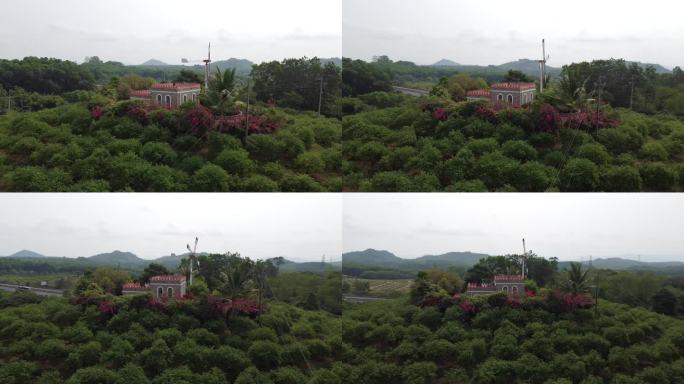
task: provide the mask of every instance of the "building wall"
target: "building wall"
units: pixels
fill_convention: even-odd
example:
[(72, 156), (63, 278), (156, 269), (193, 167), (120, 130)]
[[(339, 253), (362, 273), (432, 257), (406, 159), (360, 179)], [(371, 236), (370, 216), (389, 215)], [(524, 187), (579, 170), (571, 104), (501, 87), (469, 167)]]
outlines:
[(497, 290), (498, 291), (502, 291), (502, 292), (522, 294), (524, 293), (524, 283), (520, 282), (512, 282), (508, 283), (495, 283)]
[[(149, 284), (151, 293), (155, 298), (159, 298), (168, 297), (168, 289), (171, 288), (173, 289), (173, 297), (181, 297), (186, 295), (186, 282), (179, 283), (163, 282), (150, 282)], [(159, 296), (158, 288), (162, 288), (162, 294), (163, 295)]]
[[(499, 103), (510, 104), (517, 107), (531, 103), (534, 99), (534, 97), (536, 92), (533, 88), (529, 90), (520, 91), (514, 90), (491, 90), (491, 101), (494, 103)], [(512, 102), (510, 101), (512, 98)]]
[[(188, 102), (193, 101), (193, 94), (195, 98), (193, 103), (196, 103), (199, 101), (200, 89), (194, 90), (186, 90), (182, 91), (166, 90), (151, 90), (150, 95), (150, 100), (151, 104), (157, 105), (177, 107), (184, 103), (183, 98), (185, 96)], [(167, 103), (166, 99), (167, 95), (169, 98), (171, 103)], [(159, 101), (158, 97), (161, 97), (161, 104)]]

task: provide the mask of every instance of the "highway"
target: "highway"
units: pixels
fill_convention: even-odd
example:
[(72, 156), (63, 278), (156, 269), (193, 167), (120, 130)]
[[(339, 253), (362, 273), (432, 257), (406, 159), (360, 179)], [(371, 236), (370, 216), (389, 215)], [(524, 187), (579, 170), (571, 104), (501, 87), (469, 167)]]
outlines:
[[(29, 291), (28, 289), (27, 292), (31, 292), (38, 295), (47, 296), (62, 296), (64, 291), (55, 289), (37, 288), (32, 287)], [(18, 289), (19, 285), (0, 283), (0, 289), (6, 291), (13, 292)]]
[(366, 302), (379, 301), (386, 300), (388, 299), (378, 297), (360, 296), (347, 295), (343, 295), (343, 300), (350, 302), (357, 303), (362, 303)]
[(415, 97), (428, 96), (429, 92), (425, 90), (409, 88), (396, 86), (392, 86), (393, 90), (407, 95)]

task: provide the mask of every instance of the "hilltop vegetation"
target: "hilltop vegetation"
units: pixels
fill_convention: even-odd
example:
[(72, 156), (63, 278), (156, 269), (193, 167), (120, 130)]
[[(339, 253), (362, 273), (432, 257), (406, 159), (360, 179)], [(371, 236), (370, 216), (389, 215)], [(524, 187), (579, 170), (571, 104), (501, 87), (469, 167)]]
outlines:
[(341, 154), (338, 143), (341, 129), (337, 120), (304, 113), (266, 107), (253, 107), (250, 113), (250, 132), (246, 138), (244, 132), (245, 114), (234, 118), (217, 118), (203, 106), (188, 106), (177, 110), (151, 109), (134, 102), (99, 102), (90, 95), (83, 95), (87, 100), (39, 112), (12, 114), (0, 118), (0, 190), (13, 191), (298, 191), (340, 190), (339, 161)]
[(582, 383), (674, 383), (684, 381), (684, 322), (641, 309), (600, 301), (598, 315), (591, 309), (569, 308), (554, 296), (511, 300), (499, 294), (487, 298), (459, 299), (437, 306), (420, 307), (408, 304), (402, 299), (349, 306), (344, 312), (343, 339), (349, 346), (345, 382), (364, 383), (386, 383), (390, 382), (418, 384), (443, 383), (552, 383), (559, 384)]
[[(146, 293), (119, 297), (123, 284), (132, 280), (125, 271), (102, 267), (83, 275), (68, 298), (46, 299), (28, 292), (0, 293), (0, 382), (9, 384), (42, 383), (90, 384), (169, 383), (329, 383), (340, 382), (333, 363), (342, 344), (339, 321), (334, 315), (340, 313), (340, 274), (335, 272), (326, 275), (300, 274), (279, 274), (273, 261), (254, 261), (234, 253), (200, 256), (201, 268), (187, 296), (177, 300), (157, 299)], [(171, 273), (159, 265), (150, 265), (137, 280), (143, 283), (154, 275)], [(187, 273), (186, 264), (178, 270)]]

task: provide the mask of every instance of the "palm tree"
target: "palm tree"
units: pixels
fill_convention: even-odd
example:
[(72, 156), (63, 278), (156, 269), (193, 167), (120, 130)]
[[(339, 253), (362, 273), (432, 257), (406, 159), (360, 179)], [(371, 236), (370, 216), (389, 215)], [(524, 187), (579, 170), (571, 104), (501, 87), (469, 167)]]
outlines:
[(574, 262), (570, 264), (570, 269), (568, 272), (568, 279), (565, 284), (568, 291), (575, 295), (586, 292), (588, 288), (587, 285), (587, 277), (589, 270), (583, 271), (582, 265), (579, 263), (574, 263)]
[(219, 274), (223, 289), (232, 300), (233, 300), (243, 294), (247, 289), (248, 284), (252, 279), (254, 275), (254, 262), (248, 258), (244, 258), (236, 254), (229, 256), (226, 265), (224, 266)]
[(217, 113), (224, 115), (230, 110), (232, 110), (233, 104), (233, 93), (235, 86), (235, 68), (229, 70), (221, 71), (219, 67), (209, 81), (209, 89), (206, 90), (206, 100), (209, 106), (215, 109)]

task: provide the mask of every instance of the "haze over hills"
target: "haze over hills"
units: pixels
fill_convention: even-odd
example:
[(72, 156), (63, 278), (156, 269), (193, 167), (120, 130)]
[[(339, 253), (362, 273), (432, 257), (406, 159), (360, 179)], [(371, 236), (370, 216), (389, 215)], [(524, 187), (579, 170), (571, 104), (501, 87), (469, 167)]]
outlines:
[(142, 66), (164, 66), (168, 65), (168, 64), (162, 61), (155, 59), (150, 59), (145, 62), (139, 65)]
[(439, 255), (425, 255), (417, 258), (409, 259), (401, 258), (388, 251), (384, 250), (367, 249), (363, 251), (348, 252), (342, 255), (344, 264), (352, 264), (380, 268), (413, 269), (411, 270), (435, 267), (441, 267), (456, 266), (469, 267), (477, 263), (477, 261), (490, 255), (480, 253), (466, 252), (450, 252)]
[[(412, 270), (412, 271), (434, 267), (463, 267), (468, 268), (473, 266), (482, 258), (491, 256), (487, 254), (471, 252), (449, 252), (438, 255), (426, 255), (416, 258), (409, 259), (401, 258), (386, 250), (367, 249), (363, 251), (346, 252), (342, 255), (344, 265), (361, 266), (376, 269), (389, 269)], [(669, 268), (684, 269), (684, 262), (678, 261), (659, 261), (655, 262), (641, 261), (618, 257), (596, 258), (592, 262), (593, 267), (617, 270), (648, 270), (662, 272)], [(560, 261), (559, 269), (567, 268), (572, 261)], [(576, 261), (589, 266), (589, 259)]]
[(22, 250), (13, 254), (8, 256), (8, 257), (19, 258), (36, 258), (45, 257), (44, 255), (28, 250)]
[[(504, 73), (510, 70), (515, 70), (520, 71), (536, 79), (539, 74), (539, 65), (538, 60), (528, 59), (521, 59), (497, 65), (490, 65), (486, 66), (478, 65), (464, 65), (448, 59), (442, 59), (437, 62), (429, 66), (434, 67), (447, 67), (464, 72), (485, 73)], [(671, 70), (659, 64), (635, 62), (627, 61), (627, 63), (635, 63), (643, 68), (651, 66), (655, 69), (656, 73), (671, 73)], [(546, 68), (549, 75), (553, 77), (559, 75), (561, 71), (561, 67), (555, 67), (547, 65)]]
[[(82, 262), (90, 264), (94, 267), (101, 266), (115, 266), (130, 269), (136, 269), (141, 270), (151, 263), (161, 264), (170, 270), (175, 270), (179, 265), (182, 259), (187, 257), (189, 253), (167, 255), (152, 259), (143, 259), (131, 252), (116, 250), (111, 252), (98, 254), (86, 257), (47, 256), (28, 250), (22, 250), (11, 255), (0, 257), (18, 259), (26, 259), (49, 262), (53, 260), (66, 260)], [(335, 268), (339, 269), (342, 262), (326, 263), (316, 262), (299, 262), (284, 258), (283, 264), (279, 267), (282, 271), (313, 272), (318, 272)], [(197, 256), (205, 256), (210, 253), (205, 252), (198, 252)]]
[[(213, 60), (210, 67), (213, 72), (217, 69), (223, 70), (236, 68), (236, 74), (245, 76), (251, 72), (253, 65), (258, 64), (250, 60), (238, 58), (231, 58), (223, 60)], [(159, 60), (151, 59), (137, 66), (136, 64), (131, 67), (141, 66), (148, 67), (161, 67), (167, 69), (191, 69), (195, 71), (204, 73), (204, 64), (199, 63), (198, 60), (192, 60), (191, 62), (183, 64), (168, 64)], [(342, 59), (334, 57), (332, 58), (319, 58), (322, 64), (332, 63), (341, 68)]]

